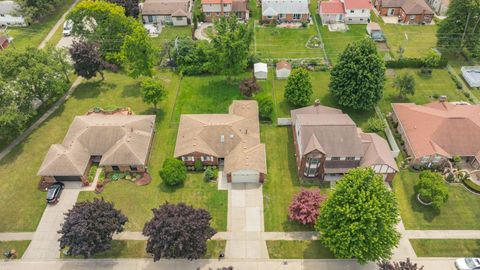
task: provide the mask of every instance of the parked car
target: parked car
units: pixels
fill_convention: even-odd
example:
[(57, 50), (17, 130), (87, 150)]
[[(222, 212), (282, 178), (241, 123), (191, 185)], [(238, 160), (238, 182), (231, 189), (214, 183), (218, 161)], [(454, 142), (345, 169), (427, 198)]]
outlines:
[(47, 191), (47, 195), (46, 200), (48, 204), (54, 204), (58, 202), (60, 196), (65, 185), (63, 183), (59, 182), (56, 182), (50, 186)]
[(455, 265), (457, 269), (462, 270), (475, 270), (480, 269), (480, 258), (460, 258), (455, 261)]
[(66, 36), (70, 36), (71, 34), (71, 33), (73, 26), (73, 22), (72, 20), (68, 20), (66, 21), (65, 21), (63, 29), (63, 35)]

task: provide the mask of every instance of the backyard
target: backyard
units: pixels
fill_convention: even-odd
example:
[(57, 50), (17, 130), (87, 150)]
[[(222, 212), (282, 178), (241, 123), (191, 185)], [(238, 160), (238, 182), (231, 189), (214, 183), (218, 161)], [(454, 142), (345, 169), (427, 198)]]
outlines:
[(428, 51), (436, 46), (436, 32), (438, 27), (434, 25), (409, 25), (387, 24), (380, 23), (386, 37), (388, 46), (389, 46), (391, 54), (395, 57), (399, 57), (399, 49), (401, 46), (404, 50), (403, 57), (420, 58), (425, 56)]
[(324, 44), (324, 47), (327, 55), (332, 64), (335, 64), (343, 51), (349, 43), (359, 40), (367, 36), (366, 27), (365, 25), (348, 25), (349, 30), (345, 32), (330, 32), (327, 26), (322, 26), (319, 19), (317, 14), (318, 28), (319, 26), (320, 30)]

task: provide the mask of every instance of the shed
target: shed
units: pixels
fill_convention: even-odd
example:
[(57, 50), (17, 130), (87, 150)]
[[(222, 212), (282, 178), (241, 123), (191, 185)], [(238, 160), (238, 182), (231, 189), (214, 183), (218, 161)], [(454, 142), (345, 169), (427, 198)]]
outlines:
[(257, 63), (255, 64), (254, 65), (254, 75), (256, 79), (267, 79), (268, 67), (266, 63)]
[(371, 38), (375, 41), (381, 41), (379, 42), (385, 41), (385, 37), (383, 33), (379, 24), (374, 22), (370, 22), (372, 23), (368, 23), (366, 28), (367, 32)]
[(480, 66), (464, 66), (461, 68), (462, 74), (462, 75), (470, 87), (480, 87)]
[(276, 64), (276, 75), (277, 79), (284, 79), (288, 78), (291, 72), (291, 64), (286, 61), (281, 61)]

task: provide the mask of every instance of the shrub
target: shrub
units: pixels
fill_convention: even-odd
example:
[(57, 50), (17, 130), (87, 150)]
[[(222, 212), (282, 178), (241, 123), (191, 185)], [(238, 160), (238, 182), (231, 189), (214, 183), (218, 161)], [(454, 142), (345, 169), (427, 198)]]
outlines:
[(448, 200), (448, 189), (444, 182), (442, 175), (429, 171), (425, 171), (420, 174), (420, 179), (416, 187), (418, 193), (421, 199), (426, 202), (431, 202), (433, 207), (437, 209)]
[(385, 62), (386, 67), (389, 68), (419, 68), (423, 67), (423, 60), (418, 58), (400, 58), (402, 59), (394, 60), (389, 60)]
[(460, 162), (461, 162), (461, 157), (459, 156), (454, 156), (453, 158), (453, 162), (456, 164)]
[(471, 190), (477, 193), (480, 193), (480, 186), (471, 180), (472, 179), (467, 178), (463, 180), (464, 185)]
[(306, 106), (310, 100), (313, 92), (312, 87), (310, 76), (307, 70), (303, 68), (297, 68), (293, 69), (290, 75), (287, 80), (284, 96), (287, 101), (293, 105), (297, 107)]
[(431, 76), (432, 74), (432, 70), (431, 68), (423, 67), (420, 70), (420, 74), (424, 76)]
[(455, 84), (456, 88), (460, 90), (461, 88), (462, 90), (463, 86), (461, 82), (455, 74), (453, 74), (449, 69), (448, 72), (451, 78)]
[(372, 117), (370, 118), (369, 118), (366, 124), (365, 132), (370, 132), (375, 133), (383, 131), (386, 127), (386, 126), (383, 120), (377, 117)]
[(251, 97), (260, 90), (260, 85), (256, 82), (256, 78), (254, 76), (253, 78), (249, 78), (242, 80), (239, 86), (240, 91), (243, 95), (247, 97)]
[(173, 158), (168, 158), (164, 161), (162, 169), (159, 172), (159, 174), (165, 184), (169, 186), (174, 186), (180, 184), (184, 182), (187, 176), (187, 171), (185, 166), (183, 162), (177, 159)]
[(272, 119), (273, 109), (273, 103), (271, 99), (267, 97), (264, 97), (258, 100), (259, 106), (259, 110), (260, 118), (265, 119), (271, 120)]
[(427, 55), (423, 58), (423, 62), (425, 67), (434, 68), (439, 67), (442, 59), (441, 55), (436, 51), (434, 49), (430, 49)]
[(215, 180), (218, 176), (218, 170), (211, 168), (213, 167), (209, 167), (205, 170), (204, 175), (204, 180), (207, 181)]
[(196, 159), (194, 163), (194, 168), (196, 172), (201, 171), (205, 168), (203, 168), (203, 164), (201, 160), (197, 159)]
[(290, 220), (298, 222), (305, 225), (313, 225), (319, 216), (321, 203), (326, 200), (326, 196), (320, 194), (320, 189), (306, 189), (302, 188), (300, 192), (295, 195), (289, 207), (289, 216)]

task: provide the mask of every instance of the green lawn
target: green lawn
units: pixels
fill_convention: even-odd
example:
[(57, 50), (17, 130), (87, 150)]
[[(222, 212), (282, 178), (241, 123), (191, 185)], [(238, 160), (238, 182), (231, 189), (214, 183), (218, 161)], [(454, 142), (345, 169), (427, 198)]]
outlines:
[(422, 205), (416, 200), (416, 195), (413, 188), (418, 181), (418, 174), (407, 170), (401, 170), (397, 175), (393, 183), (393, 188), (399, 203), (402, 219), (406, 229), (413, 230), (469, 230), (480, 229), (480, 224), (478, 221), (480, 218), (480, 197), (469, 192), (461, 185), (448, 185), (449, 194), (449, 198), (446, 204), (442, 206), (439, 211), (435, 211), (430, 207)]
[(318, 15), (316, 15), (317, 20), (323, 40), (326, 53), (330, 61), (335, 64), (343, 51), (348, 44), (357, 40), (359, 40), (367, 36), (366, 29), (366, 25), (348, 25), (349, 29), (347, 32), (331, 32), (328, 30), (328, 26), (322, 26)]
[(410, 239), (410, 243), (411, 243), (417, 256), (420, 257), (480, 257), (480, 240), (464, 239)]
[(393, 87), (394, 77), (387, 76), (387, 78), (385, 85), (384, 96), (380, 103), (380, 108), (384, 113), (391, 111), (391, 103), (402, 102), (411, 102), (419, 104), (424, 104), (436, 100), (433, 96), (434, 94), (441, 95), (446, 95), (450, 101), (455, 101), (466, 100), (466, 97), (461, 92), (456, 89), (455, 85), (446, 69), (434, 69), (431, 77), (427, 77), (420, 75), (419, 69), (395, 69), (395, 74), (400, 75), (407, 73), (413, 74), (415, 79), (416, 84), (415, 95), (409, 96), (405, 99), (398, 99), (398, 91)]
[[(65, 0), (57, 7), (55, 11), (48, 15), (41, 21), (30, 26), (26, 27), (13, 27), (8, 29), (8, 34), (14, 38), (11, 47), (17, 49), (23, 49), (30, 46), (37, 47), (46, 36), (55, 24), (74, 2), (76, 0)], [(60, 28), (64, 27), (62, 25)]]
[(30, 240), (26, 240), (22, 241), (0, 241), (0, 251), (3, 252), (14, 249), (17, 251), (17, 259), (20, 259), (23, 255), (25, 251), (30, 243)]
[(165, 42), (175, 40), (176, 37), (191, 37), (192, 35), (192, 27), (190, 26), (163, 26), (161, 32), (158, 37), (152, 38), (154, 45), (158, 48), (162, 49)]
[[(96, 254), (92, 257), (97, 259), (102, 258), (152, 258), (152, 256), (145, 251), (146, 247), (147, 241), (141, 240), (113, 240), (111, 249), (107, 251)], [(218, 255), (220, 252), (225, 250), (226, 241), (222, 240), (212, 240), (207, 242), (207, 252), (203, 258), (209, 259), (218, 258)], [(66, 256), (61, 253), (61, 258), (74, 259), (84, 259), (80, 256)]]
[(267, 246), (269, 254), (270, 259), (330, 259), (335, 258), (331, 251), (326, 248), (319, 240), (309, 241), (296, 241), (279, 240), (277, 241), (267, 241)]
[(395, 57), (398, 57), (398, 50), (400, 46), (404, 48), (403, 57), (409, 57), (420, 58), (424, 56), (430, 49), (435, 47), (437, 39), (436, 36), (437, 26), (433, 25), (409, 25), (387, 24), (380, 23), (387, 39), (387, 43), (390, 49), (391, 54)]
[(265, 27), (259, 26), (255, 28), (255, 43), (253, 47), (259, 57), (264, 58), (276, 58), (280, 59), (297, 58), (323, 58), (323, 51), (319, 48), (312, 49), (305, 47), (310, 37), (317, 35), (316, 29), (314, 25), (311, 25), (306, 28), (291, 29), (271, 27)]

